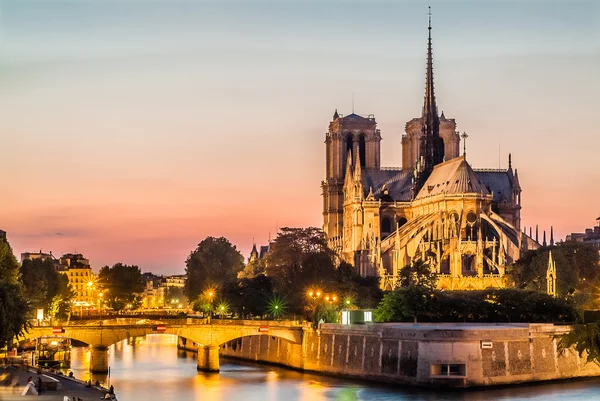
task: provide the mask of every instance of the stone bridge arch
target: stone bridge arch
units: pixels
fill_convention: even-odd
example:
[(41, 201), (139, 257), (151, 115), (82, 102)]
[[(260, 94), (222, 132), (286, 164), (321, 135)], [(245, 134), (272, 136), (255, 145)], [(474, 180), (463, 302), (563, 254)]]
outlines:
[(145, 336), (149, 334), (169, 334), (188, 339), (199, 345), (198, 354), (198, 369), (208, 371), (219, 371), (218, 349), (220, 345), (239, 338), (258, 335), (266, 335), (280, 338), (295, 344), (302, 344), (303, 326), (286, 326), (278, 322), (262, 322), (258, 321), (251, 324), (168, 324), (170, 323), (119, 325), (76, 325), (56, 326), (62, 328), (62, 333), (53, 333), (53, 327), (45, 326), (34, 327), (26, 334), (17, 339), (20, 341), (43, 336), (69, 338), (88, 344), (91, 348), (91, 362), (90, 371), (95, 372), (108, 372), (108, 347), (129, 338)]

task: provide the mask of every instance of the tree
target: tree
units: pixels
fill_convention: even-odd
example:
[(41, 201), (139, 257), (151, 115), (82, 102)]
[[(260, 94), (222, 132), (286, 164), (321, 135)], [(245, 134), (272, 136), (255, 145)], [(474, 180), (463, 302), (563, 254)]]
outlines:
[(335, 277), (330, 284), (332, 292), (338, 294), (343, 308), (347, 308), (351, 306), (361, 308), (372, 308), (376, 307), (383, 297), (383, 293), (380, 287), (378, 277), (362, 277), (353, 266), (343, 261), (341, 261), (337, 269)]
[(334, 253), (327, 245), (324, 234), (320, 229), (312, 227), (306, 228), (295, 228), (283, 227), (271, 245), (270, 250), (265, 259), (265, 274), (273, 279), (273, 291), (278, 294), (284, 294), (289, 305), (288, 312), (301, 314), (307, 301), (306, 294), (307, 288), (316, 288), (327, 289), (335, 278), (336, 273)]
[(34, 308), (40, 308), (47, 309), (52, 302), (55, 296), (59, 293), (61, 282), (60, 278), (61, 274), (57, 272), (52, 260), (48, 259), (36, 258), (38, 259), (28, 259), (24, 260), (20, 269), (22, 279), (26, 295)]
[(585, 352), (587, 355), (587, 362), (593, 362), (600, 365), (600, 323), (589, 323), (591, 324), (574, 325), (571, 331), (563, 336), (560, 340), (558, 347), (559, 352), (565, 349), (570, 349), (573, 345), (581, 358)]
[(68, 277), (63, 274), (59, 274), (58, 290), (48, 308), (48, 314), (54, 318), (63, 319), (67, 318), (72, 306), (72, 299), (74, 298), (75, 294), (69, 283)]
[(19, 280), (19, 265), (8, 242), (0, 237), (0, 348), (10, 344), (14, 337), (22, 334), (28, 329), (29, 325), (27, 318), (31, 310), (28, 302), (23, 290), (22, 284)]
[(244, 270), (237, 274), (239, 279), (248, 278), (253, 278), (260, 275), (265, 273), (265, 266), (264, 259), (258, 259), (248, 263), (244, 269)]
[(166, 287), (164, 297), (165, 305), (168, 306), (178, 307), (179, 304), (185, 304), (185, 296), (183, 288), (177, 287)]
[(19, 284), (4, 282), (0, 281), (0, 348), (10, 344), (14, 337), (19, 336), (25, 333), (29, 326), (27, 316), (30, 309), (26, 298), (22, 290), (22, 286)]
[(401, 269), (399, 278), (401, 287), (422, 287), (428, 289), (435, 289), (437, 286), (437, 281), (438, 279), (437, 274), (432, 271), (429, 265), (420, 259), (415, 261), (412, 265), (409, 265)]
[(120, 310), (124, 309), (126, 305), (136, 303), (138, 294), (144, 291), (144, 283), (141, 271), (139, 267), (134, 265), (125, 265), (121, 263), (117, 263), (111, 267), (107, 266), (102, 267), (98, 275), (98, 283), (105, 294), (104, 298), (109, 302), (109, 306), (115, 310)]
[(548, 265), (549, 254), (550, 250), (557, 267), (557, 296), (562, 297), (573, 296), (577, 293), (589, 293), (593, 288), (593, 284), (600, 276), (599, 256), (597, 250), (585, 243), (568, 243), (564, 242), (554, 247), (544, 247), (527, 252), (507, 269), (507, 276), (514, 287), (541, 292), (546, 292), (546, 273)]
[(8, 242), (0, 238), (0, 282), (15, 284), (19, 282), (19, 265)]
[(191, 302), (194, 300), (208, 287), (221, 287), (228, 283), (235, 282), (238, 274), (244, 268), (243, 257), (237, 249), (224, 237), (217, 238), (209, 236), (203, 240), (189, 256), (186, 261), (186, 266), (187, 280), (184, 289), (185, 294)]
[(379, 322), (394, 322), (411, 320), (416, 323), (418, 318), (422, 315), (432, 311), (432, 300), (436, 291), (434, 291), (422, 286), (406, 286), (385, 294), (379, 305), (375, 311), (375, 319)]

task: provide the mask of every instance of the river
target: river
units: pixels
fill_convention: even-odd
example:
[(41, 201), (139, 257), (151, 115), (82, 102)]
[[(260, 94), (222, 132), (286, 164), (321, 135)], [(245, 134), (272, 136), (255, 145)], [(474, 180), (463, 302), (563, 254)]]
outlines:
[[(433, 401), (452, 400), (475, 401), (508, 400), (542, 400), (546, 401), (561, 400), (600, 400), (600, 379), (583, 380), (479, 390), (446, 391), (442, 392), (401, 386), (392, 386), (304, 373), (283, 368), (240, 362), (222, 358), (220, 362), (220, 374), (197, 373), (196, 368), (196, 357), (194, 353), (176, 350), (176, 336), (162, 335), (149, 335), (145, 338), (139, 338), (133, 343), (124, 341), (109, 347), (110, 384), (114, 385), (119, 401), (138, 401), (142, 400), (163, 401), (190, 401), (194, 400), (211, 401), (294, 401), (298, 400), (323, 401), (327, 400), (346, 401), (362, 400), (385, 401)], [(88, 372), (90, 355), (86, 348), (72, 347), (72, 371), (76, 377), (86, 380), (90, 377)], [(91, 379), (108, 383), (108, 375), (96, 375)]]

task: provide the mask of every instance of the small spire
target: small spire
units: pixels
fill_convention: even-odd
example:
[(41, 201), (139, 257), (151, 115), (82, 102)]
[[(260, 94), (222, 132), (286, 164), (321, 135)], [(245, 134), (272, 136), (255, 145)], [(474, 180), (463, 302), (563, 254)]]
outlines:
[(442, 110), (440, 117), (440, 119), (445, 119), (444, 111)]
[(346, 171), (346, 177), (349, 178), (351, 177), (352, 169), (352, 156), (351, 152), (348, 152), (347, 158)]
[(369, 188), (369, 193), (367, 197), (367, 200), (373, 200), (375, 199), (372, 189), (372, 187)]
[(339, 116), (337, 108), (336, 108), (334, 113), (333, 118), (334, 121), (338, 119), (339, 117)]
[(551, 226), (550, 235), (550, 246), (554, 246), (553, 228), (553, 226)]
[(543, 241), (542, 246), (545, 247), (547, 246), (546, 237), (546, 232), (544, 229), (543, 234)]
[(552, 296), (556, 296), (556, 265), (552, 257), (551, 251), (550, 250), (549, 255), (547, 271), (547, 294)]
[(512, 170), (512, 160), (511, 153), (509, 153), (508, 158), (508, 169), (511, 170)]
[(355, 175), (356, 179), (360, 181), (362, 176), (362, 171), (361, 166), (360, 159), (361, 158), (357, 157), (355, 165)]
[(537, 224), (536, 225), (536, 234), (535, 239), (538, 244), (539, 242), (539, 228)]
[(529, 237), (532, 238), (533, 238), (532, 235), (532, 227), (530, 227), (529, 230)]
[(468, 137), (468, 134), (465, 132), (462, 133), (461, 137), (463, 140), (463, 155), (466, 160), (466, 141)]

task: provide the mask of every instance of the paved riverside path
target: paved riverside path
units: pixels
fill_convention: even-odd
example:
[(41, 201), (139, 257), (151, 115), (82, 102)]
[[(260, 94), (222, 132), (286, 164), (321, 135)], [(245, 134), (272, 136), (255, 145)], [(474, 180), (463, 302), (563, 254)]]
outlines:
[[(29, 399), (43, 401), (63, 401), (65, 396), (68, 396), (71, 400), (74, 395), (84, 401), (99, 401), (107, 391), (96, 387), (87, 388), (79, 381), (72, 380), (60, 375), (44, 372), (41, 376), (44, 382), (52, 381), (49, 377), (59, 380), (62, 386), (60, 390), (44, 390), (40, 396), (31, 395), (21, 396), (27, 384), (27, 379), (31, 376), (33, 382), (37, 384), (39, 375), (37, 374), (37, 370), (20, 367), (14, 369), (10, 369), (14, 377), (18, 377), (18, 387), (4, 386), (0, 385), (0, 400), (5, 401), (25, 401)], [(5, 371), (0, 367), (0, 373)]]

